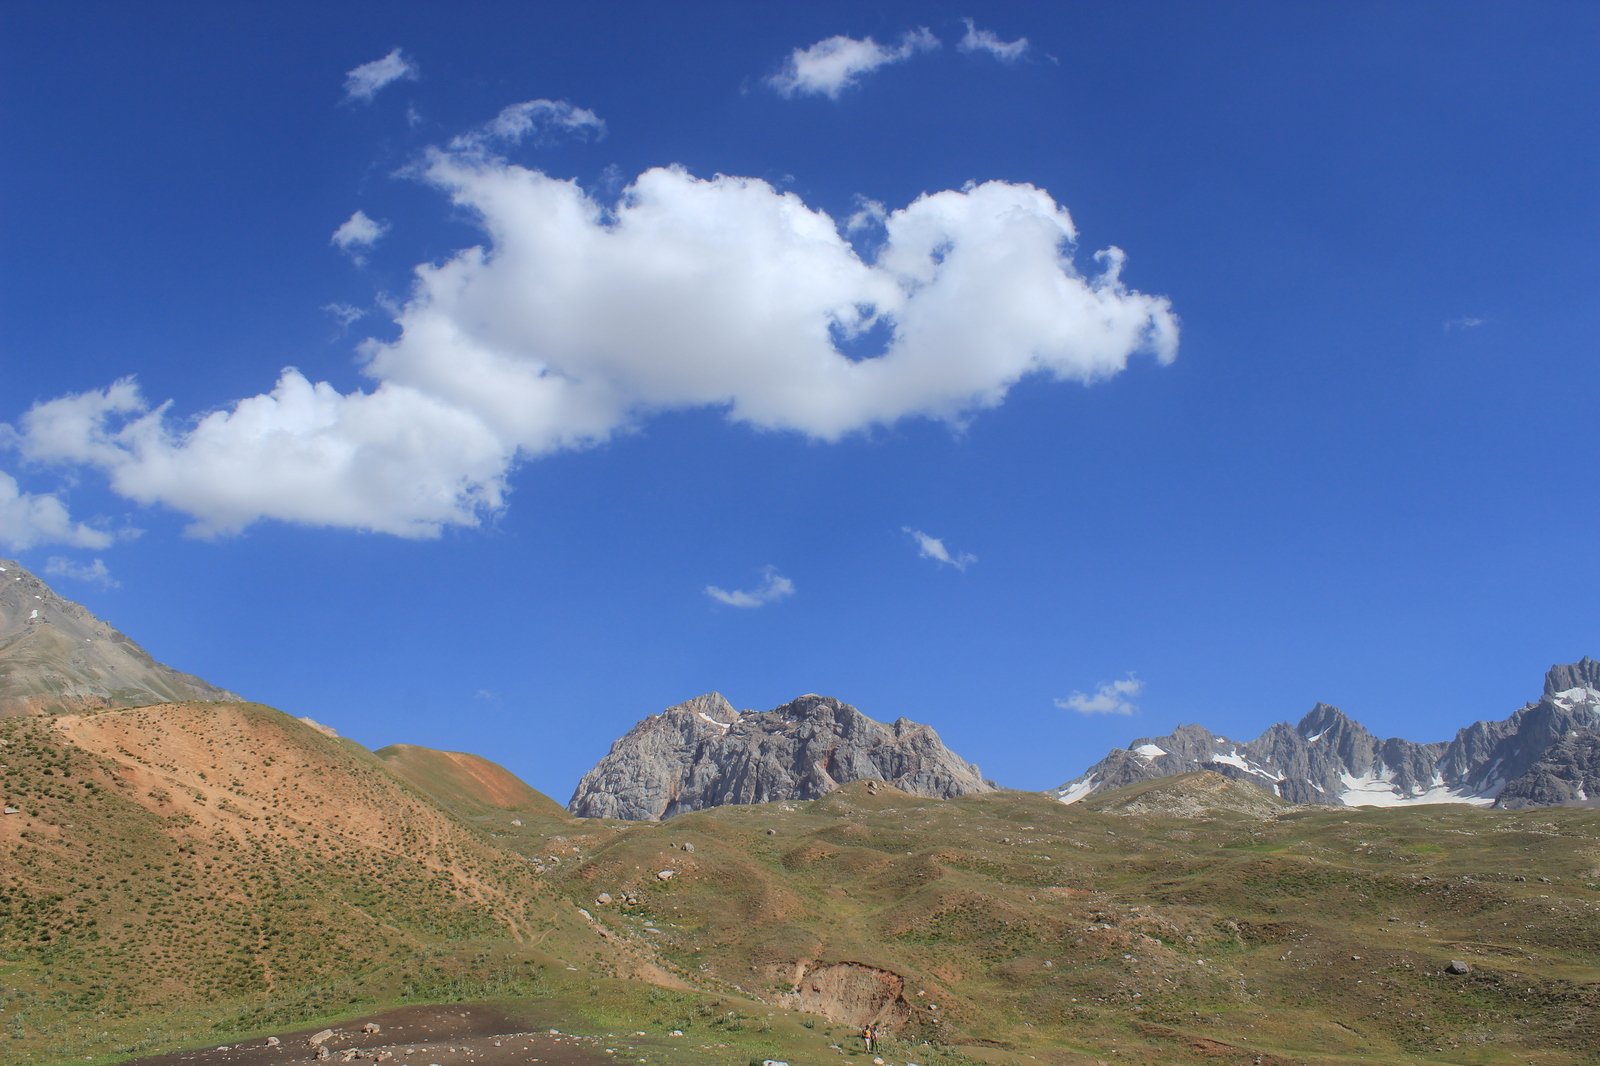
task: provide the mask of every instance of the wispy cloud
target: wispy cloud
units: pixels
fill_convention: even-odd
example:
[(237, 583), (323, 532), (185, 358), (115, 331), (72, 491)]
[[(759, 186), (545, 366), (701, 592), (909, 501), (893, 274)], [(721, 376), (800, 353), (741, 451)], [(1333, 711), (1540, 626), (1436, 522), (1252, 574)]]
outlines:
[(939, 49), (941, 43), (925, 26), (903, 34), (898, 44), (891, 46), (880, 45), (870, 36), (860, 40), (840, 35), (830, 37), (805, 49), (795, 49), (782, 70), (766, 80), (781, 96), (824, 95), (836, 100), (843, 90), (855, 84), (860, 77), (885, 65), (906, 60), (918, 53)]
[(343, 327), (347, 327), (367, 314), (365, 309), (355, 307), (351, 305), (339, 302), (335, 302), (323, 306), (323, 310), (333, 316)]
[(1133, 715), (1139, 708), (1130, 700), (1142, 692), (1144, 684), (1130, 673), (1126, 679), (1099, 684), (1092, 695), (1074, 691), (1066, 700), (1058, 699), (1054, 701), (1057, 707), (1085, 714), (1104, 714)]
[(451, 151), (468, 153), (482, 150), (492, 141), (519, 143), (526, 138), (536, 145), (550, 144), (560, 136), (570, 136), (582, 140), (604, 138), (607, 124), (596, 113), (563, 100), (536, 99), (507, 106), (493, 120), (452, 139), (449, 146)]
[(942, 539), (933, 537), (921, 531), (902, 526), (902, 531), (910, 535), (918, 543), (920, 557), (934, 560), (941, 564), (948, 564), (962, 571), (977, 561), (977, 556), (966, 553), (952, 554), (947, 548)]
[(1457, 329), (1474, 329), (1486, 324), (1489, 320), (1485, 318), (1465, 316), (1459, 318), (1448, 320), (1442, 324), (1445, 332), (1450, 332)]
[(757, 588), (749, 591), (736, 590), (730, 591), (713, 586), (706, 586), (705, 591), (708, 596), (727, 605), (744, 608), (756, 608), (794, 594), (795, 586), (791, 580), (778, 574), (775, 566), (762, 567), (763, 581)]
[(81, 548), (102, 549), (110, 546), (115, 539), (111, 533), (71, 520), (67, 507), (54, 494), (36, 494), (24, 492), (12, 476), (0, 470), (0, 544), (11, 550), (22, 551), (39, 545), (57, 543)]
[(101, 559), (97, 558), (87, 565), (77, 563), (64, 557), (52, 556), (48, 560), (44, 569), (47, 574), (54, 576), (60, 576), (87, 583), (96, 583), (107, 588), (119, 587), (120, 583), (111, 577), (109, 570)]
[(358, 265), (366, 262), (363, 253), (370, 248), (390, 230), (389, 223), (376, 221), (365, 215), (363, 211), (357, 210), (352, 216), (338, 227), (332, 235), (330, 242), (352, 258)]
[(957, 45), (958, 50), (965, 53), (988, 52), (1003, 62), (1010, 63), (1019, 60), (1028, 51), (1029, 43), (1025, 36), (1009, 42), (1002, 41), (993, 31), (976, 28), (973, 20), (968, 18), (963, 20), (966, 26), (966, 32)]
[(417, 67), (403, 56), (401, 49), (397, 47), (380, 59), (359, 66), (346, 73), (345, 89), (346, 93), (345, 101), (370, 102), (381, 89), (398, 80), (404, 79), (415, 80), (418, 75)]

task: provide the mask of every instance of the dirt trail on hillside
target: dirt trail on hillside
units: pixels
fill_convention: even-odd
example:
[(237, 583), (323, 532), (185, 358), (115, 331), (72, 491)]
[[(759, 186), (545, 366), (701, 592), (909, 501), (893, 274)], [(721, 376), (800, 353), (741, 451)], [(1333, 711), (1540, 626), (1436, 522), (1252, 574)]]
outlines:
[[(324, 1066), (342, 1066), (348, 1052), (354, 1051), (353, 1065), (370, 1066), (379, 1061), (398, 1066), (525, 1066), (530, 1063), (553, 1066), (614, 1066), (616, 1060), (593, 1047), (595, 1039), (545, 1032), (534, 1034), (526, 1030), (527, 1023), (481, 1005), (409, 1006), (332, 1025), (333, 1035), (324, 1042), (331, 1053)], [(301, 1066), (318, 1063), (316, 1050), (307, 1040), (322, 1029), (307, 1028), (276, 1034), (279, 1044), (270, 1046), (266, 1037), (257, 1037), (234, 1044), (177, 1052), (131, 1060), (123, 1066)], [(369, 1023), (379, 1026), (376, 1034), (363, 1034), (363, 1026)], [(385, 1051), (393, 1058), (378, 1058)]]

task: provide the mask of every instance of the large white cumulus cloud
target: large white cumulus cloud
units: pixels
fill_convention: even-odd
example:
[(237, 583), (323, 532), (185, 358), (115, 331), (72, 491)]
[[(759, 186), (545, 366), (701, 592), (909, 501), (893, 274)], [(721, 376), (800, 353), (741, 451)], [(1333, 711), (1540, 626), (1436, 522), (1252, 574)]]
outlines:
[[(876, 256), (862, 256), (828, 215), (759, 180), (720, 176), (701, 180), (677, 168), (649, 169), (609, 207), (575, 184), (493, 157), (477, 142), (430, 153), (418, 173), (480, 219), (487, 243), (417, 269), (413, 291), (396, 313), (398, 339), (364, 348), (372, 391), (345, 394), (286, 369), (273, 390), (185, 424), (145, 402), (132, 382), (39, 404), (23, 418), (21, 442), (30, 459), (99, 466), (117, 491), (140, 502), (169, 504), (195, 517), (197, 533), (232, 532), (262, 517), (419, 536), (474, 523), (503, 504), (505, 474), (518, 459), (593, 444), (659, 410), (713, 404), (735, 421), (827, 440), (913, 415), (951, 420), (1001, 402), (1010, 386), (1029, 373), (1086, 382), (1116, 374), (1140, 350), (1168, 362), (1177, 352), (1177, 324), (1165, 299), (1132, 292), (1121, 282), (1122, 252), (1101, 252), (1102, 273), (1084, 277), (1072, 264), (1074, 229), (1066, 210), (1032, 185), (993, 182), (930, 194), (879, 218)], [(881, 356), (852, 360), (838, 345), (874, 325), (889, 339)]]

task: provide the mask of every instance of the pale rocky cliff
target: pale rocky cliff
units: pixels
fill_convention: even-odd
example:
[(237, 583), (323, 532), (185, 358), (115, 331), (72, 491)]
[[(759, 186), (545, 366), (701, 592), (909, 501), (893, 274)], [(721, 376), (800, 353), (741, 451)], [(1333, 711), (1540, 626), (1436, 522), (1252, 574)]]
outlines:
[(580, 782), (568, 806), (575, 815), (655, 821), (688, 811), (723, 805), (818, 798), (851, 781), (876, 778), (914, 795), (943, 798), (994, 790), (976, 768), (948, 750), (932, 728), (901, 718), (891, 724), (879, 723), (849, 705), (828, 697), (807, 695), (768, 712), (738, 712), (718, 693), (708, 693), (643, 720), (615, 743), (610, 751)]
[(49, 714), (184, 701), (240, 701), (242, 697), (155, 661), (144, 649), (76, 603), (59, 597), (41, 580), (12, 560), (0, 560), (0, 717), (42, 713)]

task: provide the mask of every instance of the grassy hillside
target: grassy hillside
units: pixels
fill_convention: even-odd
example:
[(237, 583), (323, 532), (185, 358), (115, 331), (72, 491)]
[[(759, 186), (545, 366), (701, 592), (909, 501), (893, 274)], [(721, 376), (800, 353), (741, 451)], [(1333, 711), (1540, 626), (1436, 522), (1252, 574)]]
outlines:
[(258, 705), (188, 704), (0, 721), (0, 756), (6, 801), (20, 813), (0, 817), (0, 1056), (21, 1063), (155, 1046), (173, 1032), (251, 1027), (364, 1002), (534, 988), (537, 969), (606, 948), (571, 907), (558, 904), (522, 855), (502, 849), (385, 771), (381, 762), (351, 742), (331, 739), (282, 713)]

